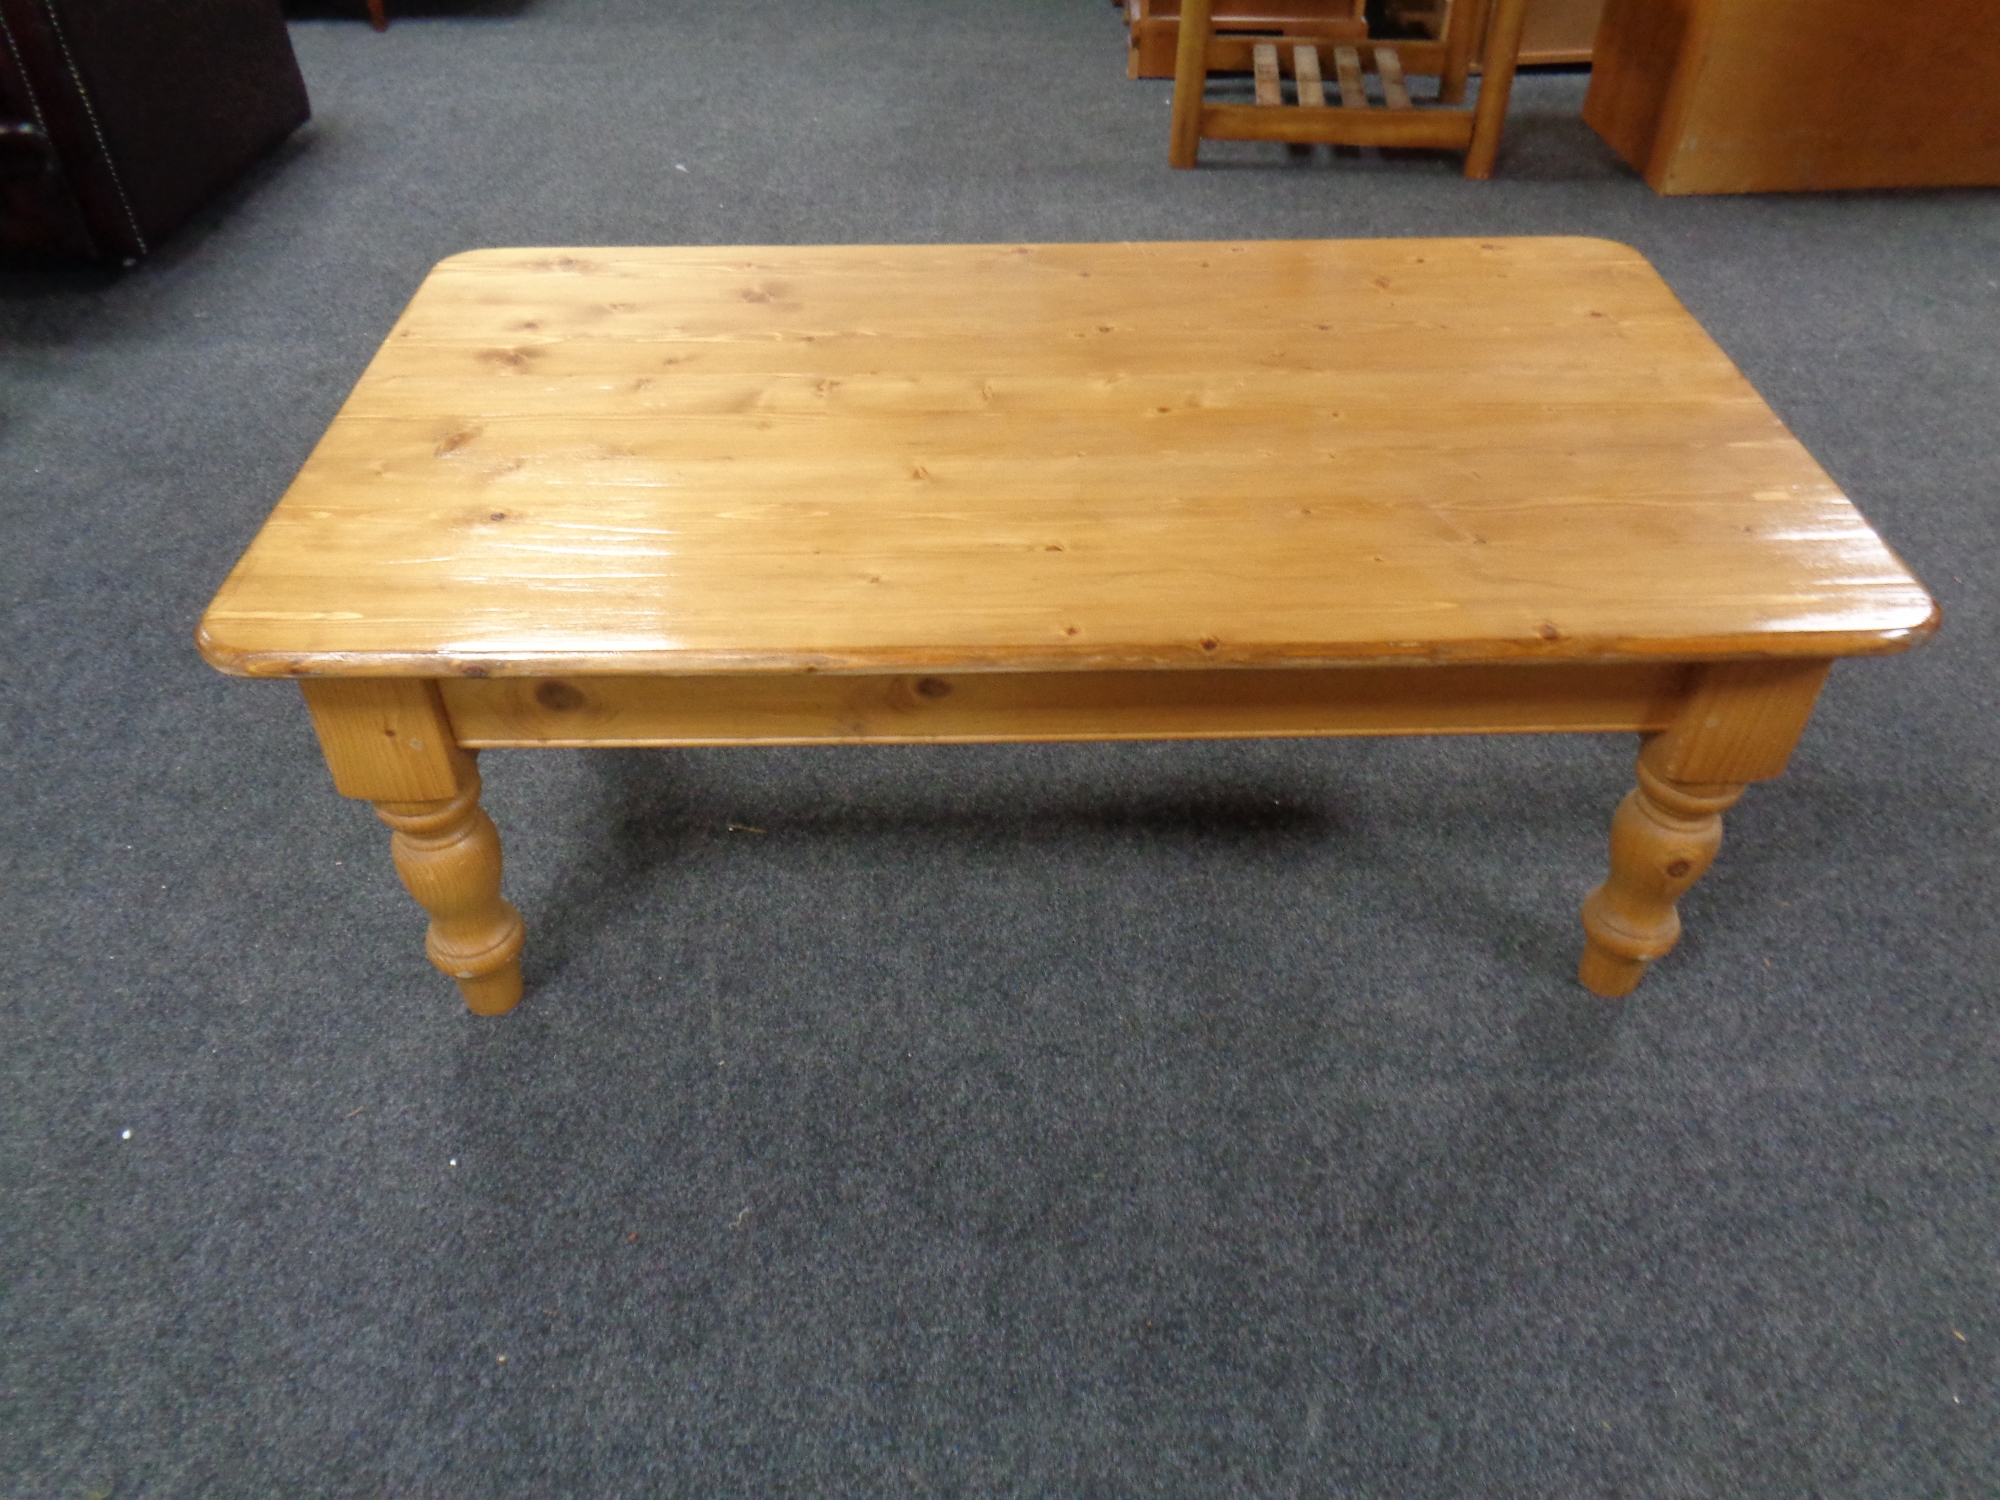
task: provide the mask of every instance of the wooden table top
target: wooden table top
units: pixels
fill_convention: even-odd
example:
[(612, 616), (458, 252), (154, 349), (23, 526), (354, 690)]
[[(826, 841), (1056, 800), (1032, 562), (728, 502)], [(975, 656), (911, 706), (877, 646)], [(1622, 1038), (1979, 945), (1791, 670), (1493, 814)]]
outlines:
[(1902, 649), (1935, 630), (1934, 603), (1637, 253), (1608, 241), (1544, 239), (961, 246), (492, 250), (451, 257), (431, 274), (201, 623), (199, 647), (222, 670), (252, 676), (951, 670), (1874, 654)]

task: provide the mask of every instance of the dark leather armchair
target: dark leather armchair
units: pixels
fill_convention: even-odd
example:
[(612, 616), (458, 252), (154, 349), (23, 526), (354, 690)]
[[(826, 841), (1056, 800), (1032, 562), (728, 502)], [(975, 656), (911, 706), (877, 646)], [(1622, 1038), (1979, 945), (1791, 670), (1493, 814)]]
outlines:
[(129, 261), (145, 254), (310, 114), (306, 92), (276, 0), (0, 0), (0, 248)]

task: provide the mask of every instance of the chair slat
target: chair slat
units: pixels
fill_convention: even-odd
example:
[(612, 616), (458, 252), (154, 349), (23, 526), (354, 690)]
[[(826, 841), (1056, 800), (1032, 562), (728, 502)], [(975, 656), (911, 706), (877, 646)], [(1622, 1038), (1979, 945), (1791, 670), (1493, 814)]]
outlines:
[(1334, 53), (1341, 104), (1342, 108), (1352, 110), (1369, 108), (1369, 102), (1365, 89), (1365, 82), (1358, 51), (1351, 47), (1337, 47)]
[(1253, 48), (1253, 62), (1256, 103), (1261, 106), (1280, 106), (1284, 103), (1277, 50), (1275, 44), (1261, 43)]
[(1326, 102), (1317, 49), (1307, 44), (1294, 47), (1294, 68), (1298, 104), (1302, 106), (1324, 107)]
[(1386, 106), (1396, 109), (1411, 109), (1412, 105), (1399, 55), (1394, 48), (1376, 47), (1375, 52), (1376, 68), (1381, 80)]

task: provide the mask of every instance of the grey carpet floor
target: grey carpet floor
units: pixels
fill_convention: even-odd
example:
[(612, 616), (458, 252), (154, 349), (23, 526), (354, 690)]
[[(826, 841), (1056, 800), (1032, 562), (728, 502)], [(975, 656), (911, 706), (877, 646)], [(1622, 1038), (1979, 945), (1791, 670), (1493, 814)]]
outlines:
[[(2000, 482), (2000, 191), (1660, 200), (1580, 123), (1581, 75), (1524, 76), (1494, 182), (1465, 183), (1451, 158), (1215, 147), (1195, 174), (1165, 167), (1168, 84), (1125, 81), (1121, 24), (1103, 0), (522, 0), (405, 14), (381, 37), (331, 4), (293, 14), (315, 122), (134, 272), (16, 271), (0, 279), (4, 825), (0, 910), (0, 1492), (19, 1497), (278, 1495), (1982, 1496), (2000, 1486), (2000, 1041), (1996, 1041), (1996, 482)], [(530, 934), (528, 1000), (508, 1019), (471, 1019), (432, 969), (370, 812), (333, 795), (295, 692), (217, 676), (191, 650), (193, 622), (431, 262), (476, 245), (1547, 234), (1601, 234), (1637, 245), (1946, 605), (1943, 635), (1913, 656), (1842, 666), (1787, 776), (1744, 799), (1718, 867), (1685, 903), (1688, 937), (1628, 1004), (1599, 1005), (1573, 984), (1576, 914), (1631, 770), (1629, 738), (489, 755), (486, 781)]]

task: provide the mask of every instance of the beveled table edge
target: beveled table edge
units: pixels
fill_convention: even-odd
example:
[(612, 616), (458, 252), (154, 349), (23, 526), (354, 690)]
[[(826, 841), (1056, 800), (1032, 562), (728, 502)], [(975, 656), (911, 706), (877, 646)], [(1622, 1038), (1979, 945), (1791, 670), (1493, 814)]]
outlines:
[(1934, 599), (1924, 615), (1909, 624), (1862, 632), (1775, 632), (1761, 636), (1604, 640), (1573, 638), (1459, 642), (1424, 640), (1372, 644), (1365, 652), (1319, 645), (1231, 647), (1227, 642), (1129, 649), (1062, 649), (1042, 645), (970, 650), (911, 647), (834, 652), (736, 653), (714, 651), (516, 652), (504, 656), (382, 652), (300, 653), (231, 649), (211, 637), (205, 616), (194, 641), (204, 661), (229, 676), (271, 679), (328, 677), (433, 679), (557, 675), (709, 676), (818, 673), (860, 675), (935, 672), (1218, 670), (1237, 668), (1536, 664), (1631, 661), (1747, 661), (1798, 658), (1844, 658), (1898, 654), (1927, 642), (1939, 629), (1943, 614)]

